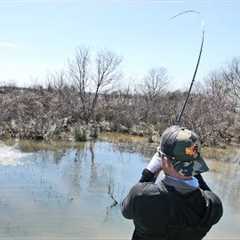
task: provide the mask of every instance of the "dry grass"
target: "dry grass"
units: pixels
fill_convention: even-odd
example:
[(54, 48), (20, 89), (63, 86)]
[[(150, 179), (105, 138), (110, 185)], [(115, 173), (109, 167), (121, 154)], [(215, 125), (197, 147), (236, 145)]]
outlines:
[[(84, 142), (57, 141), (48, 141), (50, 142), (43, 141), (21, 140), (22, 141), (10, 140), (6, 140), (5, 143), (12, 146), (15, 145), (24, 152), (28, 152), (44, 150), (53, 150), (51, 151), (69, 148), (83, 148), (85, 144)], [(141, 145), (149, 145), (157, 147), (158, 143), (149, 144), (147, 138), (139, 136), (135, 136), (127, 134), (118, 133), (110, 132), (105, 132), (99, 134), (99, 140), (111, 142), (116, 143), (135, 143)], [(231, 146), (227, 146), (226, 148), (214, 147), (203, 147), (201, 151), (203, 157), (207, 159), (226, 161), (231, 161), (232, 157), (236, 156), (238, 152), (238, 148)]]
[(127, 134), (111, 132), (103, 132), (102, 134), (101, 132), (98, 138), (101, 140), (108, 141), (116, 143), (117, 142), (122, 143), (126, 142), (126, 143), (130, 142), (135, 143), (146, 143), (147, 141), (148, 140), (144, 137), (139, 136), (135, 136)]
[(202, 154), (205, 158), (219, 160), (223, 160), (232, 156), (234, 156), (236, 155), (238, 151), (236, 147), (228, 146), (226, 148), (212, 147), (204, 147), (202, 150)]

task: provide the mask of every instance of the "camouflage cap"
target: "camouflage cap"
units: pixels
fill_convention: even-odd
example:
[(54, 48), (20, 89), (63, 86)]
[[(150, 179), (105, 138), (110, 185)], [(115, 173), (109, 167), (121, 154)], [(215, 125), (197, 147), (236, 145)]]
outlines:
[(191, 176), (208, 171), (209, 169), (203, 159), (200, 155), (200, 143), (198, 135), (194, 132), (183, 127), (177, 126), (171, 126), (164, 131), (161, 137), (160, 146), (160, 151), (165, 154), (169, 157), (175, 169), (179, 172), (186, 176)]

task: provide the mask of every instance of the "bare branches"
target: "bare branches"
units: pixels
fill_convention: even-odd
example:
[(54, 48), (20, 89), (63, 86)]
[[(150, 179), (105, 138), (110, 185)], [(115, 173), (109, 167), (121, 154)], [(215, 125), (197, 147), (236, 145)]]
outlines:
[(97, 74), (96, 79), (94, 79), (96, 85), (99, 90), (107, 90), (107, 89), (113, 82), (114, 81), (119, 79), (119, 72), (117, 72), (117, 69), (121, 62), (122, 61), (120, 57), (109, 51), (103, 51), (99, 53), (98, 52), (96, 59)]
[(144, 79), (143, 89), (142, 90), (144, 94), (148, 96), (149, 100), (152, 101), (157, 97), (161, 95), (166, 87), (168, 83), (167, 70), (164, 68), (163, 67), (159, 68), (151, 69), (148, 74)]
[(89, 81), (89, 72), (90, 57), (89, 50), (86, 48), (78, 48), (76, 51), (74, 59), (69, 63), (69, 77), (71, 80), (73, 85), (76, 89), (78, 93), (80, 101), (79, 107), (83, 113), (83, 119), (84, 117), (86, 121), (89, 121), (88, 103), (89, 101), (88, 91)]
[(148, 122), (150, 118), (151, 119), (155, 122), (157, 121), (156, 116), (159, 112), (159, 107), (160, 99), (165, 90), (168, 83), (168, 81), (167, 70), (163, 67), (159, 68), (151, 69), (145, 77), (140, 92), (142, 96), (143, 94), (144, 104), (145, 106), (143, 112), (142, 120), (147, 120)]
[(59, 91), (63, 90), (66, 85), (66, 74), (64, 70), (61, 70), (61, 71), (49, 74), (47, 78), (47, 87), (50, 88), (55, 89)]
[(223, 70), (222, 74), (224, 79), (226, 82), (226, 83), (230, 84), (233, 95), (234, 96), (239, 100), (240, 100), (240, 58), (234, 58), (230, 64), (228, 65), (227, 69), (223, 69)]
[[(21, 138), (27, 138), (31, 136), (39, 139), (51, 136), (63, 137), (71, 134), (76, 127), (98, 126), (100, 130), (125, 132), (136, 135), (143, 136), (155, 135), (159, 136), (164, 128), (174, 123), (181, 104), (186, 97), (186, 92), (178, 91), (167, 91), (168, 79), (166, 68), (159, 68), (151, 69), (145, 76), (141, 85), (121, 89), (114, 87), (121, 75), (119, 68), (122, 59), (110, 51), (101, 51), (94, 55), (86, 48), (78, 48), (73, 58), (69, 63), (66, 69), (49, 75), (47, 81), (47, 88), (40, 87), (34, 88), (0, 87), (0, 109), (1, 113), (0, 136), (17, 136)], [(228, 66), (210, 74), (202, 85), (195, 85), (196, 90), (191, 93), (189, 100), (189, 106), (186, 110), (183, 120), (184, 125), (197, 131), (205, 141), (211, 144), (218, 144), (222, 141), (226, 142), (238, 133), (239, 126), (240, 86), (240, 59), (234, 59)], [(109, 191), (110, 196), (114, 201), (114, 197), (111, 186)], [(239, 133), (235, 139), (240, 139), (240, 130)]]
[(95, 85), (94, 96), (91, 107), (91, 114), (93, 115), (96, 105), (98, 98), (100, 92), (109, 90), (113, 87), (113, 83), (119, 79), (119, 72), (117, 72), (117, 69), (121, 62), (121, 59), (113, 53), (108, 51), (98, 53), (96, 60), (97, 73), (95, 78), (94, 81)]
[(94, 111), (96, 107), (99, 94), (112, 88), (114, 81), (118, 80), (118, 74), (117, 69), (122, 60), (119, 57), (113, 53), (108, 51), (104, 51), (97, 54), (96, 61), (97, 62), (93, 63), (90, 54), (89, 50), (85, 48), (78, 48), (76, 52), (74, 60), (69, 64), (69, 76), (78, 93), (80, 101), (79, 106), (83, 114), (82, 118), (87, 122), (91, 119), (94, 119)]

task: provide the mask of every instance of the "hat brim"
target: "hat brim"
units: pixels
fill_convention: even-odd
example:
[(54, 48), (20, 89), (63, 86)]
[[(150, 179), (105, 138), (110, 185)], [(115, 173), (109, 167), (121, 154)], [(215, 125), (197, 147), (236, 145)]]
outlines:
[(209, 171), (209, 169), (204, 159), (199, 155), (197, 159), (194, 161), (193, 170), (193, 174), (191, 175), (195, 175)]

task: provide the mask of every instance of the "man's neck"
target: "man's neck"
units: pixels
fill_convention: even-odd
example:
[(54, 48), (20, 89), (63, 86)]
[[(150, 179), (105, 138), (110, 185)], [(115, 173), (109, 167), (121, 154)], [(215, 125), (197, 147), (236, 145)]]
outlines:
[(173, 177), (180, 180), (191, 180), (192, 178), (192, 176), (185, 176), (177, 172), (173, 174), (166, 174), (165, 172), (166, 177), (167, 176)]
[(182, 179), (167, 175), (165, 175), (164, 177), (163, 175), (162, 181), (166, 184), (175, 188), (178, 192), (185, 193), (187, 193), (196, 190), (199, 186), (198, 180), (194, 177), (191, 177), (187, 179)]

